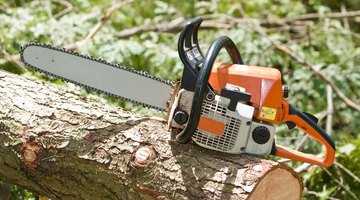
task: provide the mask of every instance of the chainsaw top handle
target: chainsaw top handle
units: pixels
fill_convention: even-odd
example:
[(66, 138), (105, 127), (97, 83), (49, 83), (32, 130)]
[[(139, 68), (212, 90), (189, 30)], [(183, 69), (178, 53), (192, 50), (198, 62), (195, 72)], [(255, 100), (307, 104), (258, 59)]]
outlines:
[(194, 91), (194, 95), (191, 109), (188, 121), (189, 122), (185, 129), (180, 133), (176, 136), (176, 140), (181, 143), (185, 143), (190, 140), (198, 125), (201, 113), (202, 105), (204, 98), (207, 93), (212, 92), (207, 89), (208, 83), (212, 68), (217, 57), (221, 49), (225, 47), (231, 59), (234, 64), (243, 64), (241, 56), (235, 44), (230, 38), (226, 36), (222, 36), (213, 42), (210, 47), (206, 54), (204, 59), (203, 64), (198, 74)]

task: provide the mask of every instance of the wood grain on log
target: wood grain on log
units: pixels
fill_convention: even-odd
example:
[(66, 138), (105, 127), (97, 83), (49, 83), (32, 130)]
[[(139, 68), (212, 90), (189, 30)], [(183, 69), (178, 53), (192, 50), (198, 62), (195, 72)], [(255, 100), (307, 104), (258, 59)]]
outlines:
[(233, 155), (207, 150), (192, 143), (186, 144), (179, 144), (171, 140), (171, 134), (167, 131), (165, 123), (138, 115), (91, 99), (85, 98), (78, 94), (32, 78), (26, 78), (0, 71), (0, 176), (13, 183), (54, 199), (248, 199), (300, 199), (301, 191), (301, 182), (297, 174), (283, 164), (249, 155)]

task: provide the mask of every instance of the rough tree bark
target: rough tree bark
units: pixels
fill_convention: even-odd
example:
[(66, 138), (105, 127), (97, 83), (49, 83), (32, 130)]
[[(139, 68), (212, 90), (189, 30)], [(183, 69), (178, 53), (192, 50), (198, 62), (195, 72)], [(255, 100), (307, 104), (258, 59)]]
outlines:
[(122, 109), (89, 99), (75, 93), (32, 78), (26, 78), (0, 71), (0, 176), (13, 183), (54, 199), (248, 199), (300, 199), (301, 191), (301, 182), (297, 174), (283, 164), (249, 155), (231, 155), (207, 150), (192, 143), (186, 144), (178, 144), (172, 140), (165, 123), (148, 117), (140, 116)]

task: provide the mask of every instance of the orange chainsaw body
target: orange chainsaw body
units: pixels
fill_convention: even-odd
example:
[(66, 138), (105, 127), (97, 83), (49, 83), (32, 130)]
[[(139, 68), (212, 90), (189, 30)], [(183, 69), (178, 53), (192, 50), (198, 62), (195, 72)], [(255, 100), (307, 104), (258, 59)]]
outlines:
[(215, 63), (212, 70), (209, 80), (209, 83), (218, 94), (223, 87), (228, 83), (239, 86), (245, 89), (246, 92), (252, 94), (250, 102), (255, 109), (255, 117), (259, 120), (278, 124), (283, 118), (283, 110), (282, 106), (283, 100), (283, 92), (280, 71), (274, 68), (266, 67), (250, 66), (233, 64)]
[[(204, 55), (201, 50), (198, 43), (197, 33), (203, 19), (199, 17), (191, 20), (187, 23), (180, 35), (178, 45), (179, 56), (184, 65), (183, 75), (181, 81), (181, 88), (170, 119), (170, 126), (181, 130), (176, 136), (177, 142), (186, 143), (191, 139), (201, 146), (214, 150), (231, 153), (247, 153), (257, 155), (263, 155), (270, 154), (285, 158), (314, 164), (327, 167), (333, 163), (335, 154), (335, 145), (330, 136), (317, 124), (318, 120), (315, 116), (299, 110), (288, 102), (287, 98), (288, 94), (287, 88), (282, 86), (281, 75), (280, 71), (274, 68), (266, 67), (249, 66), (245, 65), (238, 49), (233, 41), (228, 36), (221, 36), (214, 41)], [(296, 127), (322, 144), (326, 152), (324, 156), (320, 157), (295, 150), (276, 144), (274, 136), (275, 128), (274, 124), (278, 124), (284, 122), (290, 130)], [(222, 48), (226, 50), (233, 64), (216, 63), (217, 56)]]
[[(274, 68), (266, 67), (240, 65), (236, 64), (214, 63), (209, 80), (209, 82), (213, 89), (218, 93), (229, 83), (244, 88), (246, 92), (252, 94), (250, 101), (251, 105), (255, 108), (254, 117), (261, 121), (265, 121), (277, 124), (282, 122), (291, 121), (295, 123), (300, 129), (306, 132), (313, 138), (319, 141), (325, 145), (326, 155), (324, 159), (316, 157), (315, 156), (292, 150), (288, 148), (280, 146), (275, 147), (277, 150), (275, 155), (282, 157), (305, 162), (309, 162), (315, 164), (328, 167), (333, 163), (335, 154), (334, 147), (329, 144), (329, 139), (325, 139), (324, 136), (327, 133), (319, 134), (322, 130), (317, 129), (315, 124), (309, 126), (309, 120), (306, 121), (300, 117), (295, 115), (289, 109), (289, 103), (284, 98), (284, 92), (283, 90), (280, 71)], [(211, 123), (210, 127), (214, 127), (216, 123)], [(203, 126), (201, 122), (200, 120), (200, 125)]]

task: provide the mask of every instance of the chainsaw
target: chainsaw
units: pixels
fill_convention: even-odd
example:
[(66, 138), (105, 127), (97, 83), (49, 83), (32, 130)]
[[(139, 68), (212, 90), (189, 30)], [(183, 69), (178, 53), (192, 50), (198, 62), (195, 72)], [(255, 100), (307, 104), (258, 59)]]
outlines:
[[(180, 143), (186, 143), (191, 140), (201, 146), (212, 150), (235, 154), (245, 153), (255, 155), (273, 155), (294, 160), (327, 167), (333, 164), (335, 153), (335, 146), (329, 135), (317, 125), (317, 118), (309, 113), (300, 111), (287, 101), (289, 91), (287, 87), (282, 86), (280, 71), (274, 68), (245, 65), (239, 52), (233, 41), (227, 36), (220, 37), (213, 42), (205, 54), (201, 51), (198, 41), (198, 31), (203, 18), (199, 17), (191, 20), (186, 24), (180, 35), (178, 42), (178, 52), (184, 68), (180, 83), (174, 84), (169, 81), (165, 81), (144, 72), (139, 72), (127, 67), (79, 54), (75, 52), (32, 41), (21, 48), (21, 59), (23, 63), (35, 70), (90, 89), (102, 92), (108, 95), (162, 111), (168, 111), (168, 127), (176, 133), (176, 141)], [(323, 144), (325, 148), (325, 156), (319, 157), (278, 145), (275, 141), (275, 124), (285, 122), (289, 129), (297, 127), (316, 140)], [(231, 58), (232, 64), (215, 62), (221, 49), (225, 49)]]

